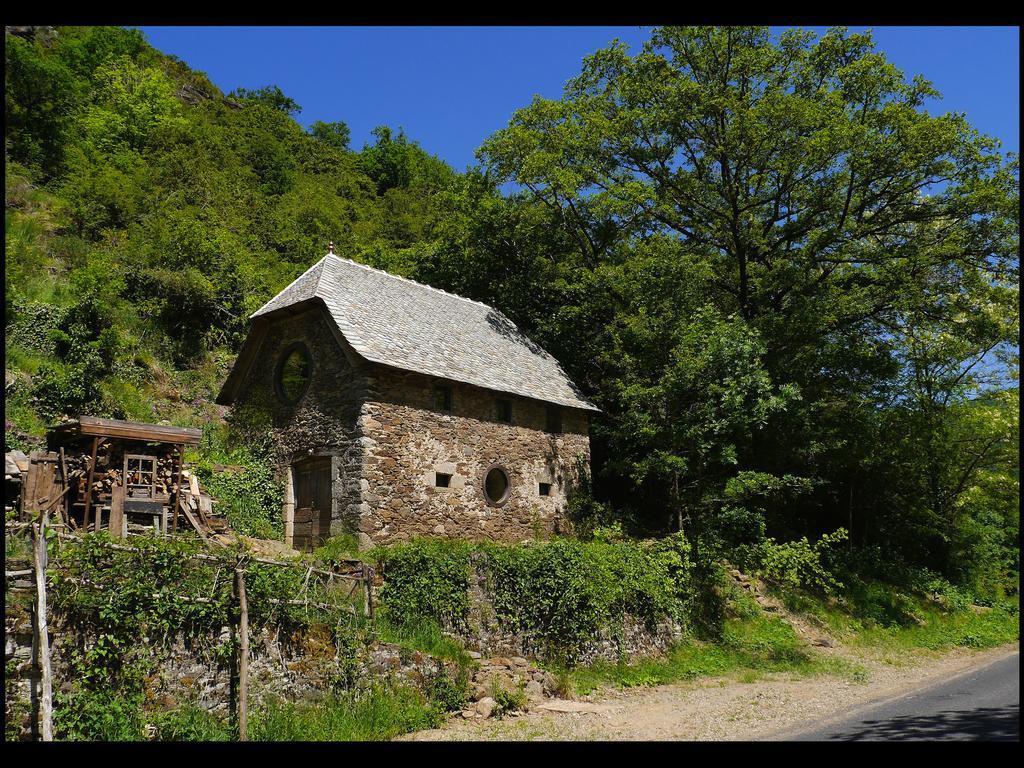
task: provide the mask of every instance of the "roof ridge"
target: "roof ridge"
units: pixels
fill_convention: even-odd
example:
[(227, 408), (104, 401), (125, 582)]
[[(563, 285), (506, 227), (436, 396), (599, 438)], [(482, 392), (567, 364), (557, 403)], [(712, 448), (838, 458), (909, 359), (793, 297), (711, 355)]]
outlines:
[[(255, 311), (249, 315), (250, 319), (262, 314), (274, 301), (289, 290), (301, 280), (312, 272), (318, 267), (322, 265), (326, 258), (326, 256), (311, 265), (298, 276), (290, 282), (287, 286), (265, 302)], [(316, 295), (322, 275), (318, 275), (315, 280), (313, 293)]]
[(373, 272), (379, 273), (388, 277), (410, 283), (418, 287), (425, 288), (438, 293), (487, 308), (496, 312), (507, 318), (501, 311), (491, 305), (440, 289), (430, 285), (368, 265), (331, 253), (324, 257), (330, 256), (342, 261)]

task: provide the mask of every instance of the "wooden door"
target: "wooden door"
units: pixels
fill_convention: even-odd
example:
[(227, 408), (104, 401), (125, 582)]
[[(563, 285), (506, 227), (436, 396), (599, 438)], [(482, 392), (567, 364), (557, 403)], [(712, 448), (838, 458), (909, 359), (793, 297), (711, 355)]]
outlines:
[(23, 475), (23, 483), (21, 493), (21, 501), (22, 519), (30, 519), (43, 510), (55, 510), (64, 503), (61, 498), (64, 482), (59, 465), (59, 457), (57, 453), (36, 451), (30, 453), (28, 472)]
[(293, 533), (293, 548), (301, 550), (310, 550), (320, 545), (330, 534), (331, 512), (331, 458), (314, 458), (293, 465), (295, 502)]

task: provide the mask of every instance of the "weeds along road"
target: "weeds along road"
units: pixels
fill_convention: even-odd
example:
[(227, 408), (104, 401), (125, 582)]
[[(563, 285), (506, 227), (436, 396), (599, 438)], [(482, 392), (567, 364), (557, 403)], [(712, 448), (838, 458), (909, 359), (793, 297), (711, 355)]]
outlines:
[(939, 654), (923, 653), (886, 660), (888, 654), (860, 653), (835, 648), (826, 651), (859, 663), (866, 673), (862, 681), (825, 675), (812, 676), (770, 675), (748, 681), (741, 678), (707, 678), (654, 687), (603, 690), (568, 711), (535, 711), (502, 720), (464, 720), (455, 716), (442, 728), (403, 735), (402, 740), (737, 740), (880, 739), (1017, 739), (1019, 647), (1015, 644), (977, 651), (960, 648)]
[(947, 681), (918, 690), (883, 703), (867, 706), (805, 731), (775, 737), (789, 740), (842, 741), (967, 740), (996, 741), (1020, 741), (1019, 710), (1019, 652), (959, 675)]

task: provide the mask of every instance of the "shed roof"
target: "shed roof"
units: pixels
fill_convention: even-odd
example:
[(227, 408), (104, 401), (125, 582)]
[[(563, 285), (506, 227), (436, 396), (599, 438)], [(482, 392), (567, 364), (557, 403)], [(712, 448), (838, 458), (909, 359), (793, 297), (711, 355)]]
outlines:
[(253, 320), (308, 300), (321, 300), (340, 333), (356, 353), (370, 361), (402, 369), (575, 408), (597, 411), (562, 370), (557, 360), (523, 334), (504, 314), (485, 304), (459, 296), (340, 257), (329, 253), (251, 316)]
[(168, 426), (84, 416), (81, 416), (76, 420), (57, 425), (48, 429), (48, 438), (57, 442), (87, 436), (110, 437), (147, 442), (196, 445), (200, 442), (202, 433), (199, 429)]

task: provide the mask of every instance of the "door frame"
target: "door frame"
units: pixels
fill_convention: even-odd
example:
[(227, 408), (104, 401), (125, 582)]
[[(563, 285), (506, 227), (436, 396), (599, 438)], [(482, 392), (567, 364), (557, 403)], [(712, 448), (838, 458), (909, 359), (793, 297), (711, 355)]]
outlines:
[(336, 456), (326, 453), (311, 453), (294, 458), (289, 464), (285, 477), (285, 483), (283, 509), (284, 533), (285, 545), (295, 549), (294, 539), (295, 513), (297, 508), (296, 481), (297, 470), (306, 464), (321, 462), (326, 465), (328, 482), (330, 487), (329, 498), (329, 509), (320, 511), (328, 514), (329, 520), (333, 520), (335, 503), (334, 492)]

